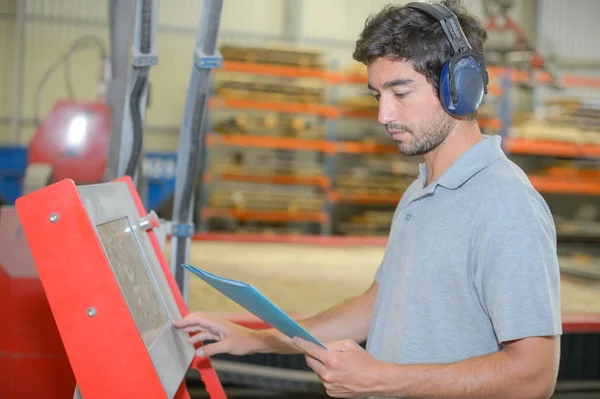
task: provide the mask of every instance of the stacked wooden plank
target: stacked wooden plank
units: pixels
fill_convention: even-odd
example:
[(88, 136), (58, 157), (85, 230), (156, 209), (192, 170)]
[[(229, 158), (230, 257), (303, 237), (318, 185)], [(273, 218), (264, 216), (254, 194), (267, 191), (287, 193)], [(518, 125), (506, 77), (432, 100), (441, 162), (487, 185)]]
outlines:
[(325, 63), (323, 58), (323, 54), (319, 51), (315, 51), (300, 49), (296, 47), (282, 45), (278, 46), (273, 45), (269, 46), (247, 46), (228, 44), (220, 47), (220, 51), (225, 60), (231, 60), (255, 63), (274, 64), (278, 65), (295, 66), (306, 68), (325, 68)]
[(269, 190), (265, 189), (257, 190), (246, 189), (227, 187), (220, 187), (211, 191), (209, 202), (211, 207), (219, 209), (234, 209), (240, 211), (254, 210), (285, 211), (292, 213), (297, 212), (319, 212), (323, 206), (323, 198), (319, 195), (302, 194), (302, 195), (292, 192), (280, 190)]
[(414, 179), (410, 178), (379, 176), (340, 175), (336, 176), (336, 188), (338, 192), (348, 195), (362, 195), (385, 196), (400, 196), (405, 189), (410, 185)]
[(262, 78), (242, 76), (238, 76), (216, 83), (215, 92), (218, 96), (226, 98), (260, 101), (266, 101), (314, 104), (322, 104), (327, 102), (327, 91), (325, 85), (309, 85), (305, 82), (301, 81), (283, 81), (266, 78)]
[(563, 98), (561, 99), (553, 99), (546, 101), (546, 115), (542, 118), (535, 118), (532, 114), (531, 118), (523, 121), (519, 124), (514, 126), (511, 131), (511, 136), (528, 139), (563, 141), (578, 144), (593, 144), (600, 145), (600, 106), (593, 104), (589, 104), (582, 100), (570, 98)]
[(368, 210), (361, 213), (351, 216), (348, 221), (340, 223), (340, 229), (344, 234), (352, 236), (386, 236), (389, 234), (389, 230), (393, 215), (393, 211), (384, 211)]
[(214, 126), (213, 131), (218, 133), (227, 134), (236, 134), (266, 136), (270, 136), (289, 137), (311, 139), (323, 139), (325, 136), (325, 126), (317, 122), (314, 117), (302, 115), (288, 114), (283, 114), (271, 112), (265, 113), (254, 113), (241, 111), (237, 111), (235, 114), (221, 121)]

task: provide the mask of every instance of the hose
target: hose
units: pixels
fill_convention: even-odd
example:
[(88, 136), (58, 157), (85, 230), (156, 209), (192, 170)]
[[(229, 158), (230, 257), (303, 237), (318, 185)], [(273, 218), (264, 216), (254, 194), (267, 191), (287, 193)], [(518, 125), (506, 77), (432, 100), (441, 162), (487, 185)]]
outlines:
[[(129, 107), (131, 115), (133, 138), (131, 153), (125, 170), (125, 174), (133, 178), (137, 170), (143, 147), (143, 121), (142, 121), (140, 100), (147, 83), (149, 68), (145, 67), (139, 69), (130, 97)], [(153, 7), (152, 0), (143, 0), (141, 7), (140, 36), (140, 53), (145, 54), (150, 53), (152, 40), (152, 15)]]
[(137, 169), (143, 146), (143, 128), (140, 107), (140, 100), (148, 78), (148, 70), (144, 69), (138, 74), (133, 88), (131, 93), (129, 105), (131, 116), (133, 139), (131, 153), (125, 170), (125, 174), (133, 178)]

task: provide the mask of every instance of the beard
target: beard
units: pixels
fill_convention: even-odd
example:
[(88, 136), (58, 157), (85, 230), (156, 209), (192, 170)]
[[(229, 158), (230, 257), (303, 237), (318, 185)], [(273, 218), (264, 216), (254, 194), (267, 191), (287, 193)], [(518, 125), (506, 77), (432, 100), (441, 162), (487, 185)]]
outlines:
[(387, 124), (386, 128), (388, 132), (405, 131), (411, 136), (409, 140), (403, 141), (396, 141), (396, 144), (401, 154), (408, 156), (416, 156), (423, 155), (436, 148), (443, 143), (454, 128), (456, 124), (456, 120), (439, 108), (435, 113), (432, 119), (419, 127), (416, 133), (410, 127), (393, 122)]

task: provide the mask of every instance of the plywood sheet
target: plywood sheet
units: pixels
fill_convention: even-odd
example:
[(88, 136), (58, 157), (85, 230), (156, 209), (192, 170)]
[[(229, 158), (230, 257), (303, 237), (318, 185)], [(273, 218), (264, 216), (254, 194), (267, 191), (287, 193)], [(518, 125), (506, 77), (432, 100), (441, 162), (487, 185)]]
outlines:
[[(309, 314), (316, 313), (352, 296), (359, 294), (368, 288), (382, 259), (384, 248), (379, 246), (349, 247), (337, 247), (268, 243), (240, 243), (199, 241), (192, 244), (191, 263), (195, 266), (223, 276), (242, 280), (254, 285), (275, 303), (287, 312)], [(562, 312), (573, 313), (600, 313), (600, 285), (596, 282), (568, 276), (562, 276)], [(197, 278), (190, 277), (190, 309), (204, 311), (217, 314), (246, 313), (243, 309)]]

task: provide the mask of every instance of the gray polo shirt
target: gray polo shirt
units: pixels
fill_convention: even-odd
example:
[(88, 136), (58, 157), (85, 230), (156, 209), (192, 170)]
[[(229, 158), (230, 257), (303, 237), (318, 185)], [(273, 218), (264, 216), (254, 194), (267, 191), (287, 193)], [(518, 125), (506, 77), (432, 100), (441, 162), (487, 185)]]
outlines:
[(500, 136), (488, 136), (465, 153), (435, 182), (425, 187), (427, 173), (425, 165), (421, 165), (420, 175), (406, 191), (396, 209), (384, 257), (375, 277), (379, 287), (366, 349), (376, 358), (386, 362), (413, 364), (452, 362), (497, 351), (501, 342), (531, 336), (548, 336), (562, 333), (560, 305), (560, 279), (556, 248), (556, 235), (552, 215), (540, 194), (534, 190), (524, 172), (503, 154)]

